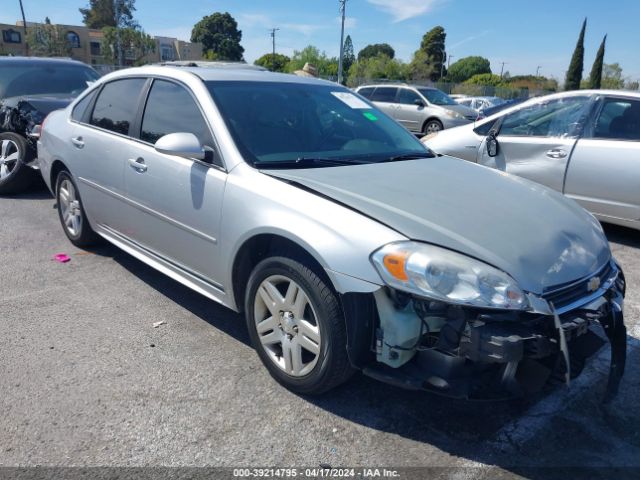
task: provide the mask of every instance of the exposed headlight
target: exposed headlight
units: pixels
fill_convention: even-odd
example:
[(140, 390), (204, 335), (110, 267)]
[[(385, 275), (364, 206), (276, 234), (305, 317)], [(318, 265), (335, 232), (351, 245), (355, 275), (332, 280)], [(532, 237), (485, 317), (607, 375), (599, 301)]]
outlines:
[(432, 299), (454, 304), (488, 308), (522, 310), (529, 308), (526, 295), (509, 275), (489, 265), (461, 254), (435, 246), (413, 242), (400, 242), (386, 245), (372, 254), (371, 260), (386, 284), (397, 289)]

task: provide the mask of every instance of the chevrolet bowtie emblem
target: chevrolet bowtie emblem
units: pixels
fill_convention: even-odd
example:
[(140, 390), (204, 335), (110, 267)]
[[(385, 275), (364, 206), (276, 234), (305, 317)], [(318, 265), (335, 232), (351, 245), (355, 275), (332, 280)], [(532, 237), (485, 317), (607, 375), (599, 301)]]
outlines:
[(588, 291), (593, 292), (597, 290), (600, 287), (601, 281), (599, 277), (592, 277), (589, 281), (587, 286), (588, 290)]

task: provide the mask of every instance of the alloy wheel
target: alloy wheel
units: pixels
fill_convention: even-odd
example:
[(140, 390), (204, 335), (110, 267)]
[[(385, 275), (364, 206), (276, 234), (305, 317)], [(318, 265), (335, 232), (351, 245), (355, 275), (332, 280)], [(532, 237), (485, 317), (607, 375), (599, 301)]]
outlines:
[(20, 152), (17, 144), (13, 140), (3, 139), (0, 144), (0, 180), (1, 180), (9, 176), (15, 169), (20, 157)]
[(58, 195), (58, 201), (60, 208), (62, 218), (66, 229), (72, 236), (79, 236), (82, 231), (82, 213), (79, 199), (77, 195), (76, 190), (73, 184), (70, 180), (65, 178), (60, 184)]
[(259, 339), (262, 347), (271, 361), (287, 374), (296, 377), (302, 377), (311, 372), (317, 363), (321, 349), (321, 335), (315, 312), (307, 294), (296, 282), (289, 278), (281, 275), (273, 275), (262, 281), (256, 293), (254, 303), (254, 318)]
[(428, 134), (438, 132), (441, 130), (440, 125), (436, 122), (431, 122), (427, 125), (426, 129), (426, 133)]

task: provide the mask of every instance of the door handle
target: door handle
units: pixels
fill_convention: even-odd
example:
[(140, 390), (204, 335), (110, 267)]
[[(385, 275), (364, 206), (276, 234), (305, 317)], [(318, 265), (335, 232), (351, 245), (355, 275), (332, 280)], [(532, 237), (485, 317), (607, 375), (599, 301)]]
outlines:
[(546, 152), (547, 157), (556, 159), (565, 158), (567, 155), (566, 151), (565, 151), (561, 149), (551, 149)]
[(140, 157), (136, 159), (128, 159), (128, 161), (131, 167), (135, 169), (138, 173), (146, 172), (148, 167), (145, 163), (143, 158)]
[(76, 137), (72, 137), (71, 140), (72, 144), (79, 149), (82, 149), (84, 146), (85, 145), (82, 137), (80, 136)]

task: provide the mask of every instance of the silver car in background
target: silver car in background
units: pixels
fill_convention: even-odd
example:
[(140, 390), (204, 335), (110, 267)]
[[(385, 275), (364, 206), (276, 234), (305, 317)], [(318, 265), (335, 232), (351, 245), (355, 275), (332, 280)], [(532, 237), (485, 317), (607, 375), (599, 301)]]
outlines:
[(466, 106), (478, 112), (491, 107), (498, 106), (506, 102), (505, 100), (499, 97), (483, 96), (477, 97), (468, 97), (456, 98), (455, 100), (458, 104)]
[(38, 147), (42, 176), (56, 197), (59, 218), (65, 234), (75, 246), (88, 246), (98, 235), (184, 285), (244, 315), (252, 344), (269, 372), (286, 387), (299, 393), (318, 394), (339, 385), (357, 369), (372, 377), (401, 386), (465, 398), (521, 395), (537, 391), (552, 377), (572, 379), (603, 342), (593, 330), (602, 324), (611, 340), (613, 356), (609, 391), (614, 393), (624, 369), (626, 337), (622, 311), (625, 282), (598, 221), (573, 202), (544, 187), (460, 160), (436, 157), (411, 134), (370, 103), (341, 86), (314, 79), (236, 68), (154, 66), (124, 70), (105, 76), (65, 110), (51, 113), (43, 124)]
[(427, 146), (438, 153), (453, 156), (488, 166), (541, 183), (572, 198), (602, 221), (640, 229), (640, 94), (622, 91), (582, 90), (536, 98), (471, 125), (428, 136), (423, 139)]
[(445, 129), (467, 124), (474, 121), (477, 117), (477, 112), (470, 108), (459, 104), (442, 91), (431, 87), (407, 85), (395, 85), (383, 84), (362, 86), (356, 89), (356, 92), (371, 101), (383, 112), (395, 119), (412, 133), (425, 135)]

